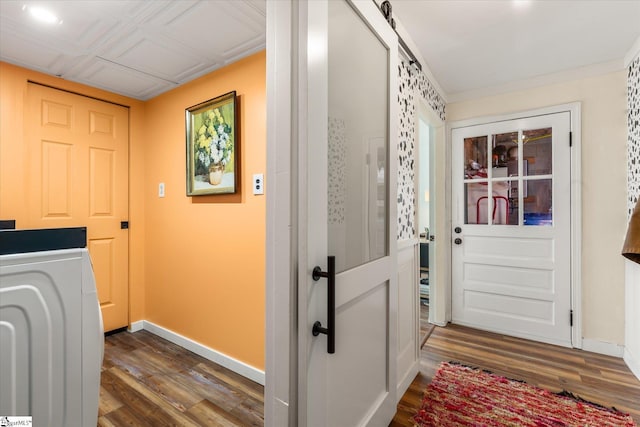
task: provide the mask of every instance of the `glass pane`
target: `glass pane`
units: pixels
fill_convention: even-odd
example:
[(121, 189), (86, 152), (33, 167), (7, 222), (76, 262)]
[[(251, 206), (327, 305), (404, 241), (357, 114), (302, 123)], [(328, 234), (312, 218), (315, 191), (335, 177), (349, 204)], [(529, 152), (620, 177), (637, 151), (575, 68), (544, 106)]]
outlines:
[(488, 185), (485, 183), (464, 183), (466, 205), (465, 214), (465, 224), (488, 224)]
[(511, 225), (518, 224), (518, 212), (514, 208), (514, 204), (512, 200), (512, 188), (517, 188), (518, 180), (504, 180), (510, 177), (518, 178), (518, 131), (513, 131), (505, 133), (492, 135), (492, 199), (493, 205), (491, 209), (491, 223), (495, 225)]
[(523, 167), (525, 176), (546, 175), (552, 174), (552, 128), (544, 128), (540, 129), (530, 130), (523, 131)]
[(465, 179), (476, 178), (486, 178), (488, 165), (487, 160), (487, 136), (481, 136), (479, 137), (464, 138), (464, 163)]
[(524, 225), (552, 225), (552, 179), (543, 179), (541, 180), (525, 180), (524, 183), (527, 188), (527, 196), (524, 200)]
[(518, 180), (511, 180), (506, 183), (507, 187), (508, 215), (508, 220), (506, 224), (511, 225), (519, 225), (519, 200), (517, 192), (518, 186)]
[(492, 135), (492, 166), (495, 168), (505, 168), (509, 167), (509, 172), (503, 176), (517, 176), (518, 172), (517, 166), (518, 150), (518, 132), (514, 130), (514, 132)]
[(517, 218), (515, 222), (511, 222), (510, 217), (511, 205), (510, 207), (509, 191), (512, 182), (506, 181), (502, 181), (500, 182), (493, 182), (492, 189), (493, 198), (492, 219), (492, 224), (501, 225), (517, 224)]
[(336, 268), (339, 273), (388, 254), (388, 79), (388, 51), (355, 11), (345, 1), (330, 1), (328, 5), (328, 66), (329, 90), (328, 97), (329, 133), (328, 150), (329, 154), (328, 175), (328, 254), (336, 256)]

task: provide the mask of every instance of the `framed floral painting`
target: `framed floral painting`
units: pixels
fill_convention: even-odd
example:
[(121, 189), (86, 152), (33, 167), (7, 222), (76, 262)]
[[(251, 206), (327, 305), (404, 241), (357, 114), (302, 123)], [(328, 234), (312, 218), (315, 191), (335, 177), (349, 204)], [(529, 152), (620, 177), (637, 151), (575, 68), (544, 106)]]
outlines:
[(236, 92), (234, 91), (212, 99), (186, 109), (187, 170), (187, 196), (219, 194), (231, 194), (236, 192), (238, 161), (236, 154), (238, 146), (236, 127)]

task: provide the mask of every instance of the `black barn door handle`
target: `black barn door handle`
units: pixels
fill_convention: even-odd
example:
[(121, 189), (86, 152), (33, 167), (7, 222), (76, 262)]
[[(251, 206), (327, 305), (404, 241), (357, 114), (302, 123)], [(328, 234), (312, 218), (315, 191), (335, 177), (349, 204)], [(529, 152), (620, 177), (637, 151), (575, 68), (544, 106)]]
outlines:
[(327, 335), (327, 351), (330, 355), (335, 353), (335, 256), (327, 256), (327, 271), (324, 273), (318, 265), (313, 269), (312, 276), (313, 280), (316, 281), (323, 277), (328, 279), (327, 290), (327, 327), (322, 327), (321, 321), (316, 321), (313, 325), (312, 333), (314, 337), (322, 333)]

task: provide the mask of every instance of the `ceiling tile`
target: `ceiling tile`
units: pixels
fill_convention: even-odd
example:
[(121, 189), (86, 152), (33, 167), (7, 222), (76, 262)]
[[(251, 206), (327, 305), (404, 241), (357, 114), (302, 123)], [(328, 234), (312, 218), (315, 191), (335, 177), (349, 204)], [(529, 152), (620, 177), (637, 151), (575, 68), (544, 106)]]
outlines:
[(89, 63), (85, 64), (81, 71), (66, 77), (72, 80), (80, 82), (101, 88), (106, 90), (144, 100), (177, 86), (171, 83), (120, 65), (98, 58), (93, 58)]

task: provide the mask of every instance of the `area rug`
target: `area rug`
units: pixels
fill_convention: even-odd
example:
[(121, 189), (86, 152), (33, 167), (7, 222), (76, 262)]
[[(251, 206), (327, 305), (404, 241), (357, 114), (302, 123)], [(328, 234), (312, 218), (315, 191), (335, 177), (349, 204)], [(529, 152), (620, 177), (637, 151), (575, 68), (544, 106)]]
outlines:
[(421, 427), (436, 426), (440, 427), (461, 426), (567, 427), (571, 426), (616, 427), (637, 427), (631, 416), (617, 411), (586, 402), (569, 395), (556, 394), (543, 389), (476, 369), (453, 363), (442, 362), (426, 391), (421, 408), (414, 418), (415, 425)]

